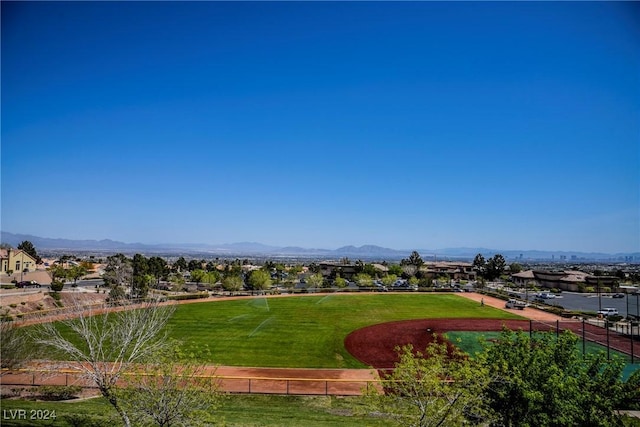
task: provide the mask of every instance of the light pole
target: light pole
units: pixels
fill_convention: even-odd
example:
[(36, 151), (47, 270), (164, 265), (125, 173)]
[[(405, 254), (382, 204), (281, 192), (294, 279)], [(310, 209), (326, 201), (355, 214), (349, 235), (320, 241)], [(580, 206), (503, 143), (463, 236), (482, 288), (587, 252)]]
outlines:
[(23, 281), (24, 263), (24, 254), (23, 250), (21, 250), (20, 255), (21, 255), (20, 272), (20, 279), (21, 283)]

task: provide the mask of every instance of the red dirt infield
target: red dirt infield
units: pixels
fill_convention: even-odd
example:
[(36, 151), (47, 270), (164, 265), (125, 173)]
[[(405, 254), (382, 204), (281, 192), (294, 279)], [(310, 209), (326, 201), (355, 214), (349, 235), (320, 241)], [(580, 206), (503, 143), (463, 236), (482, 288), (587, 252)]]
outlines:
[(390, 322), (369, 326), (352, 332), (345, 339), (345, 348), (358, 360), (376, 369), (392, 369), (398, 360), (396, 347), (411, 344), (415, 350), (424, 351), (428, 344), (434, 341), (434, 334), (441, 335), (449, 331), (500, 331), (504, 325), (511, 330), (529, 330), (529, 320), (479, 319), (422, 319)]

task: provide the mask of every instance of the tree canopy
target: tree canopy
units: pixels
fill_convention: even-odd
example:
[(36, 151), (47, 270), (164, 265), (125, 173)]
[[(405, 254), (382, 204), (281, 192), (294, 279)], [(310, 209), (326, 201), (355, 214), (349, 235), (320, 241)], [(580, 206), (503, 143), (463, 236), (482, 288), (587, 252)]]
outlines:
[(22, 250), (33, 258), (35, 259), (37, 264), (41, 264), (42, 263), (42, 259), (37, 253), (36, 249), (32, 243), (31, 241), (25, 240), (20, 243), (17, 247), (17, 249)]
[(625, 383), (622, 378), (623, 360), (615, 357), (609, 360), (604, 352), (583, 355), (576, 344), (578, 337), (568, 331), (557, 334), (553, 332), (538, 332), (532, 336), (521, 331), (516, 332), (505, 329), (496, 340), (484, 342), (482, 351), (469, 358), (437, 341), (429, 345), (423, 354), (405, 346), (400, 353), (400, 360), (392, 374), (383, 380), (384, 396), (373, 393), (378, 407), (401, 425), (423, 426), (436, 425), (452, 426), (474, 424), (514, 427), (571, 427), (576, 426), (605, 427), (622, 425), (618, 409), (628, 409), (640, 396), (640, 371), (636, 371)]

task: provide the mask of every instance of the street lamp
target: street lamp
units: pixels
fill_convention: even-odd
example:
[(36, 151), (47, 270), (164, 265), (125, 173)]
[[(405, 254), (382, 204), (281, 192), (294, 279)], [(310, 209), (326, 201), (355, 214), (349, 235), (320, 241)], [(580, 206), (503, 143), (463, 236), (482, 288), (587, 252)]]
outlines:
[(20, 272), (20, 279), (21, 283), (23, 281), (24, 263), (24, 251), (21, 250), (21, 255)]

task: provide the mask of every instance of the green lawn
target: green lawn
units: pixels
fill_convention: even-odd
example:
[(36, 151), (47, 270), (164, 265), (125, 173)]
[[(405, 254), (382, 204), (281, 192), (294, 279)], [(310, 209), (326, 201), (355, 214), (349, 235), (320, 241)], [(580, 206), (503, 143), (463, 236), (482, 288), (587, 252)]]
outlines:
[[(311, 426), (318, 427), (359, 427), (363, 426), (380, 427), (389, 425), (388, 421), (379, 416), (370, 416), (355, 413), (354, 409), (361, 405), (361, 400), (357, 397), (346, 398), (315, 396), (311, 397), (255, 395), (227, 395), (222, 398), (220, 407), (211, 416), (206, 425), (225, 425), (229, 427), (273, 426), (286, 427)], [(67, 427), (76, 426), (91, 427), (120, 425), (121, 422), (114, 410), (102, 397), (73, 403), (61, 402), (39, 402), (20, 400), (2, 400), (3, 417), (0, 423), (3, 427), (34, 426), (44, 426)], [(16, 410), (25, 410), (27, 419), (33, 415), (46, 413), (50, 415), (55, 410), (55, 420), (21, 420)]]
[(423, 294), (370, 294), (366, 295), (340, 294), (328, 294), (315, 296), (277, 298), (261, 298), (188, 304), (179, 306), (169, 324), (170, 336), (185, 343), (185, 349), (192, 350), (207, 345), (210, 352), (209, 361), (223, 365), (275, 367), (344, 368), (365, 368), (363, 364), (352, 357), (345, 349), (343, 343), (345, 338), (350, 332), (368, 325), (397, 320), (425, 318), (521, 318), (507, 312), (480, 305), (476, 302), (455, 295)]

